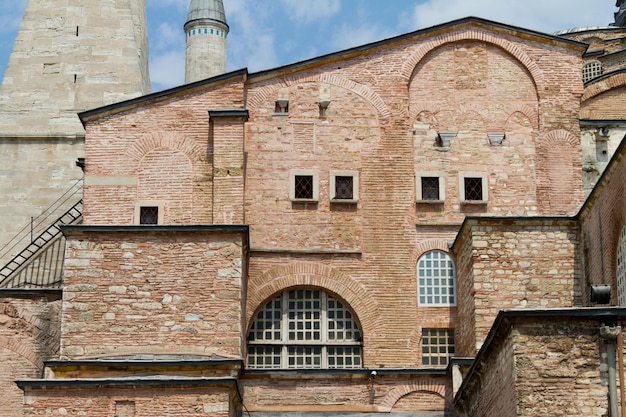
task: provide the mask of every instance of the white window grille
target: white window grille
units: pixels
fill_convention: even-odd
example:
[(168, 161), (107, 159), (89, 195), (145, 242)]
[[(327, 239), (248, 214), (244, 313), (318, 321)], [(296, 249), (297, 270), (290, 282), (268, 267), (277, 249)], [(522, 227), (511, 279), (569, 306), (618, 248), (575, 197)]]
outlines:
[(418, 283), (419, 305), (442, 306), (452, 306), (456, 305), (456, 281), (454, 265), (449, 255), (441, 251), (431, 251), (423, 255), (418, 262)]
[(361, 332), (353, 314), (343, 303), (323, 291), (314, 289), (298, 289), (285, 291), (270, 301), (255, 315), (248, 337), (248, 367), (253, 368), (360, 368), (362, 364)]
[(617, 287), (618, 303), (621, 306), (626, 306), (626, 226), (622, 228), (620, 236), (617, 250), (616, 269)]
[(597, 61), (592, 61), (584, 64), (583, 69), (583, 82), (585, 83), (603, 74), (603, 68), (601, 62)]

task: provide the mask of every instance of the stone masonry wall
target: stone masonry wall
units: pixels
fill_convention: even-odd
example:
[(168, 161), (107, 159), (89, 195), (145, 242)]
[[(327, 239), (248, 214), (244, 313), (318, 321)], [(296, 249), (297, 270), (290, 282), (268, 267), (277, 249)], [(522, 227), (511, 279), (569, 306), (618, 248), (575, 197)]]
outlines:
[(39, 378), (42, 374), (44, 361), (58, 356), (59, 351), (60, 329), (61, 301), (44, 297), (33, 299), (19, 298), (3, 295), (0, 300), (0, 414), (4, 417), (22, 417), (23, 392), (16, 386), (14, 381), (18, 379)]
[[(471, 228), (472, 261), (473, 297), (460, 297), (460, 302), (473, 303), (475, 325), (476, 349), (480, 348), (499, 311), (504, 309), (519, 308), (563, 308), (581, 305), (581, 266), (578, 258), (579, 248), (579, 234), (575, 220), (555, 220), (535, 221), (530, 219), (525, 221), (489, 220), (469, 220), (464, 227)], [(460, 313), (471, 312), (471, 308), (464, 307), (459, 309)], [(459, 319), (462, 323), (467, 318), (460, 314)], [(471, 336), (470, 331), (464, 331), (463, 336)], [(463, 250), (457, 243), (454, 250)]]
[(20, 415), (41, 415), (54, 416), (83, 415), (93, 417), (144, 417), (163, 416), (194, 417), (199, 416), (234, 417), (236, 413), (231, 403), (229, 388), (225, 387), (208, 387), (179, 388), (163, 386), (157, 386), (143, 387), (139, 386), (134, 388), (114, 387), (104, 387), (96, 389), (82, 388), (44, 389), (46, 390), (30, 389), (25, 394), (23, 410), (20, 410)]
[(237, 358), (242, 356), (241, 338), (243, 249), (241, 236), (235, 234), (221, 235), (198, 232), (189, 234), (181, 232), (142, 232), (88, 233), (69, 236), (65, 268), (63, 319), (61, 346), (61, 356), (70, 358), (93, 357), (132, 354), (185, 354), (218, 355)]

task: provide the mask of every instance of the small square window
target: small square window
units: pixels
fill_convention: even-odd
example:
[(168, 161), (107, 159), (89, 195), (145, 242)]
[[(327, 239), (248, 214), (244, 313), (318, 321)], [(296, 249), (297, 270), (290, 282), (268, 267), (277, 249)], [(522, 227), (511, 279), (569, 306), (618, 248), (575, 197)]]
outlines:
[(294, 191), (296, 199), (313, 199), (313, 176), (307, 175), (295, 175), (295, 187)]
[(478, 201), (482, 201), (483, 199), (482, 182), (482, 178), (465, 177), (464, 180), (465, 196), (465, 200)]
[(330, 198), (332, 203), (354, 203), (358, 202), (358, 171), (347, 171), (331, 171), (330, 176)]
[(445, 198), (444, 174), (439, 172), (420, 172), (416, 174), (416, 201), (419, 203), (442, 203)]
[(485, 204), (488, 199), (487, 175), (483, 173), (460, 173), (459, 180), (459, 185), (460, 199), (462, 203), (471, 204)]
[(293, 170), (290, 174), (290, 185), (289, 196), (291, 201), (298, 202), (317, 202), (319, 197), (318, 174), (316, 170)]
[(454, 341), (454, 330), (450, 329), (422, 329), (422, 365), (429, 366), (447, 366), (449, 359), (455, 354)]
[(158, 224), (158, 207), (140, 207), (140, 215), (139, 224)]

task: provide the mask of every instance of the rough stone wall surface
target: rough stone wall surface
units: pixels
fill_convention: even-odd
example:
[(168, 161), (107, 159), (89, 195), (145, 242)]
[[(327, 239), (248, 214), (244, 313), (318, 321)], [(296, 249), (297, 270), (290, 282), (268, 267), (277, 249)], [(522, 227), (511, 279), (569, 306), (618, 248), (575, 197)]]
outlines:
[(583, 182), (586, 196), (590, 194), (620, 144), (626, 133), (626, 127), (611, 125), (607, 125), (608, 131), (606, 136), (601, 127), (593, 126), (585, 126), (582, 130), (582, 138), (581, 143), (583, 151)]
[(455, 352), (460, 357), (475, 357), (477, 344), (476, 327), (477, 320), (476, 315), (476, 304), (474, 300), (475, 288), (475, 280), (473, 274), (473, 254), (472, 231), (470, 227), (465, 227), (460, 232), (455, 243), (455, 255), (457, 271), (457, 284), (458, 304), (457, 311), (458, 317), (462, 318), (455, 330)]
[[(473, 297), (461, 297), (460, 302), (474, 304), (471, 308), (464, 306), (458, 309), (463, 313), (474, 311), (476, 350), (480, 348), (499, 311), (504, 309), (521, 308), (564, 308), (582, 305), (581, 294), (581, 266), (579, 258), (579, 234), (576, 221), (556, 221), (534, 222), (530, 220), (526, 222), (511, 223), (503, 225), (499, 222), (479, 221), (474, 225), (468, 225), (471, 229), (473, 288), (468, 288)], [(472, 332), (465, 330), (461, 337), (472, 337)], [(463, 322), (466, 317), (460, 314), (459, 320)]]
[(35, 300), (14, 298), (3, 296), (0, 300), (0, 362), (1, 366), (0, 379), (0, 415), (8, 417), (15, 417), (22, 416), (23, 393), (15, 384), (15, 380), (41, 377), (44, 361), (56, 357), (59, 351), (61, 301), (48, 301), (44, 298)]
[(513, 333), (515, 348), (515, 386), (517, 393), (517, 407), (519, 415), (587, 416), (594, 415), (608, 415), (607, 386), (601, 375), (601, 369), (606, 367), (601, 355), (606, 355), (605, 346), (599, 339), (598, 323), (594, 321), (574, 323), (531, 323), (515, 326)]
[(498, 343), (497, 348), (487, 356), (484, 360), (487, 365), (480, 370), (485, 373), (481, 376), (481, 383), (477, 390), (473, 390), (463, 411), (470, 417), (490, 417), (494, 416), (511, 417), (522, 415), (534, 415), (532, 414), (519, 414), (517, 407), (516, 376), (516, 366), (513, 341), (510, 336)]
[(92, 417), (146, 417), (175, 415), (180, 417), (203, 416), (230, 417), (231, 404), (229, 389), (221, 387), (198, 388), (146, 387), (137, 387), (133, 389), (110, 387), (106, 387), (98, 389), (82, 389), (78, 388), (62, 389), (32, 390), (26, 393), (22, 415), (46, 415), (53, 416), (84, 415)]
[[(146, 202), (159, 203), (164, 211), (163, 224), (212, 224), (213, 198), (213, 159), (222, 157), (214, 154), (209, 142), (209, 124), (207, 111), (211, 109), (242, 107), (243, 86), (238, 78), (210, 91), (194, 92), (182, 99), (175, 97), (159, 105), (137, 109), (88, 125), (88, 138), (85, 145), (89, 160), (85, 171), (84, 208), (84, 224), (110, 224), (127, 225), (135, 223), (134, 213), (137, 205)], [(221, 224), (225, 216), (221, 214), (215, 223)], [(238, 142), (244, 141), (240, 134)], [(241, 151), (237, 156), (242, 159)]]
[(240, 236), (183, 235), (174, 233), (152, 234), (143, 232), (124, 234), (95, 234), (69, 239), (65, 267), (65, 276), (61, 356), (70, 358), (91, 357), (144, 353), (149, 354), (213, 354), (237, 358), (242, 356), (241, 336), (242, 294), (242, 245)]
[(618, 305), (618, 295), (616, 279), (617, 257), (619, 240), (622, 229), (626, 224), (626, 205), (624, 183), (621, 179), (626, 165), (626, 160), (619, 154), (611, 169), (603, 182), (599, 184), (592, 200), (590, 200), (581, 214), (581, 246), (585, 281), (582, 289), (584, 304), (589, 303), (589, 291), (590, 285), (603, 284), (611, 284), (611, 305)]

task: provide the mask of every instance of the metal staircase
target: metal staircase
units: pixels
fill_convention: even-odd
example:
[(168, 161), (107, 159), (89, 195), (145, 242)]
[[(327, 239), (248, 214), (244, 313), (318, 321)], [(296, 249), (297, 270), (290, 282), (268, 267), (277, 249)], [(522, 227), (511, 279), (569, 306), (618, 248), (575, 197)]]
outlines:
[[(17, 241), (9, 250), (15, 247), (21, 242), (26, 241), (26, 246), (9, 261), (5, 266), (0, 269), (0, 289), (5, 288), (60, 288), (62, 283), (63, 266), (65, 249), (65, 239), (60, 229), (61, 225), (79, 223), (82, 219), (82, 199), (78, 200), (59, 216), (53, 219), (52, 223), (48, 223), (47, 227), (41, 225), (58, 211), (59, 207), (66, 207), (73, 200), (82, 196), (82, 181), (77, 188), (76, 184), (46, 211), (47, 215), (39, 216), (37, 225), (31, 224), (30, 229), (22, 232), (22, 236)], [(34, 236), (35, 231), (39, 232), (38, 236)], [(31, 237), (29, 242), (24, 238)]]

